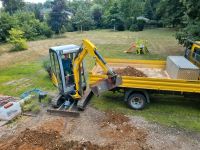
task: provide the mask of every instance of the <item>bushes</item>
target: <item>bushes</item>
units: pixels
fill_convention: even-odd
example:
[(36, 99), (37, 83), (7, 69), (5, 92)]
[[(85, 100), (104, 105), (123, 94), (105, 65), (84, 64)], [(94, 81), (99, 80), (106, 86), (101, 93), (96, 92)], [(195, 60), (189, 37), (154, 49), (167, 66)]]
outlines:
[(138, 31), (138, 27), (137, 24), (132, 24), (129, 29), (131, 31)]
[(196, 41), (196, 40), (200, 40), (200, 30), (199, 25), (200, 27), (200, 21), (198, 22), (194, 22), (189, 24), (184, 28), (180, 29), (178, 33), (177, 31), (176, 38), (177, 39), (178, 39), (180, 44), (184, 44), (188, 38), (189, 39)]
[(134, 21), (134, 23), (130, 26), (129, 30), (132, 31), (143, 31), (144, 27), (146, 22), (143, 20), (138, 20)]
[(13, 44), (14, 47), (13, 47), (12, 51), (16, 51), (25, 50), (29, 47), (28, 46), (26, 43), (26, 39), (24, 37), (24, 32), (18, 29), (13, 28), (9, 31), (10, 37), (8, 40), (11, 44)]
[(33, 13), (25, 12), (18, 12), (13, 15), (12, 16), (7, 13), (1, 13), (0, 16), (0, 42), (5, 42), (9, 37), (10, 36), (9, 31), (12, 28), (16, 28), (24, 32), (24, 37), (28, 40), (33, 40), (43, 38), (47, 38), (51, 37), (53, 33), (52, 31), (45, 22), (41, 22), (37, 19), (36, 19), (34, 14)]
[(16, 19), (11, 16), (7, 13), (0, 13), (0, 42), (5, 42), (9, 37), (9, 30), (15, 26), (16, 26)]
[(22, 31), (24, 31), (25, 38), (27, 38), (29, 40), (34, 40), (39, 38), (37, 37), (44, 37), (48, 38), (52, 36), (53, 32), (51, 31), (50, 27), (48, 27), (47, 23), (43, 22), (41, 22), (37, 19), (36, 19), (34, 14), (32, 13), (22, 12), (18, 12), (12, 17), (16, 18), (17, 22), (18, 22), (17, 24)]

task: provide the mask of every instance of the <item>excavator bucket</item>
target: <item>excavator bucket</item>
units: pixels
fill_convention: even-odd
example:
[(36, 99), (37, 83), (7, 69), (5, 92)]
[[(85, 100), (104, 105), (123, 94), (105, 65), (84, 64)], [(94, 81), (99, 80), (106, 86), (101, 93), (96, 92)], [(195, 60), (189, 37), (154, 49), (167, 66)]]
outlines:
[(98, 81), (94, 84), (90, 85), (90, 87), (93, 93), (97, 96), (98, 96), (102, 93), (106, 91), (107, 91), (111, 90), (115, 88), (121, 84), (122, 84), (122, 80), (121, 76), (115, 76), (113, 81), (113, 78), (102, 79)]

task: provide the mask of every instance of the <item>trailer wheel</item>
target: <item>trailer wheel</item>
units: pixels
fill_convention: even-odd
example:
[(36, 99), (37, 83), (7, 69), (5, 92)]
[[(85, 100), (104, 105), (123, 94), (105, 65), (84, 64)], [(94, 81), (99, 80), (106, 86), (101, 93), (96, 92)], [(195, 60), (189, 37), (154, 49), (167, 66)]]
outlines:
[(129, 107), (133, 108), (131, 109), (139, 110), (143, 109), (145, 106), (147, 101), (146, 97), (142, 94), (138, 93), (134, 93), (130, 95), (127, 102), (128, 102)]

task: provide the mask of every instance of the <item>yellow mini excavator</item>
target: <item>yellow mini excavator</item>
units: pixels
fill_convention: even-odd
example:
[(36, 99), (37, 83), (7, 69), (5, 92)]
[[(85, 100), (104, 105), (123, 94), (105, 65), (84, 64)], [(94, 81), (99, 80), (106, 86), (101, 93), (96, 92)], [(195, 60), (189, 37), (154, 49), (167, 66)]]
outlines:
[[(47, 110), (48, 112), (61, 115), (68, 115), (68, 114), (76, 116), (79, 115), (79, 109), (83, 111), (86, 105), (93, 94), (98, 95), (102, 92), (115, 89), (119, 85), (121, 84), (122, 80), (120, 76), (119, 76), (108, 67), (105, 61), (102, 56), (98, 53), (97, 49), (89, 40), (85, 39), (81, 46), (73, 45), (68, 45), (53, 47), (49, 48), (49, 53), (51, 62), (52, 80), (53, 84), (58, 88), (59, 95), (55, 97), (52, 101), (53, 108)], [(86, 75), (84, 61), (85, 55), (89, 55), (94, 58), (95, 62), (101, 66), (104, 72), (108, 76), (103, 80), (101, 80), (87, 88)]]

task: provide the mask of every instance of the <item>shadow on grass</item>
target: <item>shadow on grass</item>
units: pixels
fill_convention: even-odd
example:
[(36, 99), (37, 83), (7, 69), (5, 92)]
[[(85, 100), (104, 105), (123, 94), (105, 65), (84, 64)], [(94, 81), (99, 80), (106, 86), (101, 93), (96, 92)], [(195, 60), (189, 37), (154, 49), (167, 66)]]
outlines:
[(189, 98), (185, 98), (184, 96), (180, 96), (166, 95), (154, 95), (152, 96), (151, 97), (151, 105), (161, 105), (170, 107), (175, 106), (177, 106), (185, 108), (185, 109), (190, 108), (195, 109), (200, 111), (200, 101), (199, 97)]

